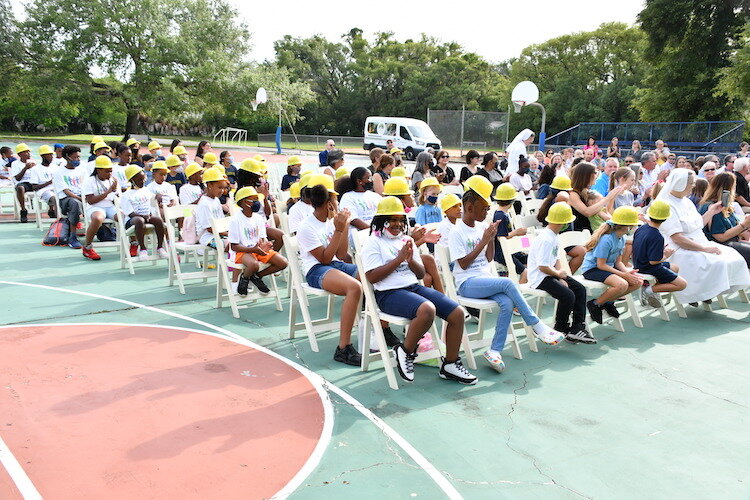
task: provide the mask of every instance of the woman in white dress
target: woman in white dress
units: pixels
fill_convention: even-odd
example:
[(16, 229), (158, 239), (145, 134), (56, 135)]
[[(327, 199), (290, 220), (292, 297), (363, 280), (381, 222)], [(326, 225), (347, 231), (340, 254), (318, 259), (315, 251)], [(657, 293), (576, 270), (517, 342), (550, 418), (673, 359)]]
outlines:
[(679, 266), (681, 276), (687, 280), (688, 285), (684, 290), (674, 293), (676, 299), (682, 303), (695, 303), (712, 299), (720, 294), (739, 290), (750, 286), (750, 273), (744, 260), (738, 252), (731, 248), (710, 243), (703, 231), (705, 225), (721, 207), (718, 203), (711, 206), (702, 217), (688, 197), (692, 190), (695, 179), (695, 173), (687, 169), (673, 169), (658, 197), (668, 203), (671, 208), (671, 215), (659, 228), (666, 242), (676, 250), (669, 260)]
[(519, 157), (521, 156), (528, 157), (526, 148), (533, 140), (535, 135), (534, 132), (529, 129), (524, 129), (517, 135), (508, 147), (506, 151), (507, 154), (508, 166), (506, 170), (506, 180), (510, 178), (510, 176), (518, 171), (519, 165)]

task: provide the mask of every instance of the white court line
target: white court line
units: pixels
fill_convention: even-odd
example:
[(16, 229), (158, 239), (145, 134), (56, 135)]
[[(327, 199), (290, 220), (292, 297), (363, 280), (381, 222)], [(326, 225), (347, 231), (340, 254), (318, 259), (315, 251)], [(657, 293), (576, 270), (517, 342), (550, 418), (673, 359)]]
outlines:
[[(320, 386), (338, 395), (367, 418), (409, 455), (416, 464), (420, 466), (446, 495), (451, 500), (463, 498), (450, 481), (425, 457), (394, 429), (374, 414), (355, 398), (345, 391), (318, 374), (268, 349), (226, 329), (170, 311), (126, 300), (93, 293), (43, 285), (0, 280), (0, 284), (30, 287), (80, 295), (98, 299), (108, 300), (169, 316), (203, 326), (222, 334), (239, 343), (258, 350), (275, 357), (293, 367), (305, 375), (316, 388)], [(286, 498), (297, 489), (318, 463), (306, 470), (305, 476), (301, 476), (302, 470), (283, 488), (273, 498)]]
[(19, 491), (25, 500), (42, 499), (42, 497), (6, 444), (0, 436), (0, 461), (6, 470)]

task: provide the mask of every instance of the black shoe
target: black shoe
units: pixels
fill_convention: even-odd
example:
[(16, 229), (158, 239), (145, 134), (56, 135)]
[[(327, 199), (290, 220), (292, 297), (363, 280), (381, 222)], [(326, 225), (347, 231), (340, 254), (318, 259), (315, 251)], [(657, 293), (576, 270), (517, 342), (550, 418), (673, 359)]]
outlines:
[(454, 380), (462, 384), (469, 385), (474, 385), (477, 381), (477, 377), (470, 373), (462, 364), (460, 358), (453, 362), (446, 362), (445, 358), (441, 357), (442, 364), (439, 373), (439, 378), (450, 380)]
[(400, 376), (407, 382), (413, 382), (414, 378), (414, 361), (417, 356), (416, 352), (411, 354), (405, 351), (403, 344), (399, 343), (394, 346), (393, 351), (396, 361), (396, 365)]
[(469, 307), (466, 307), (467, 312), (473, 317), (476, 318), (478, 318), (480, 314), (480, 312), (478, 309)]
[(249, 284), (251, 278), (247, 277), (243, 274), (241, 274), (238, 280), (237, 293), (241, 296), (246, 296), (248, 292), (248, 288)]
[(589, 312), (590, 317), (597, 323), (602, 324), (603, 320), (602, 307), (598, 305), (595, 301), (595, 299), (592, 299), (587, 302), (587, 308)]
[(263, 295), (269, 294), (270, 290), (260, 277), (256, 274), (248, 278), (258, 290)]
[(566, 341), (573, 343), (596, 344), (597, 342), (595, 338), (585, 329), (579, 329), (577, 330), (572, 330), (565, 334)]
[(52, 207), (51, 206), (48, 210), (47, 214), (50, 218), (54, 218), (55, 216), (55, 209)]
[(28, 221), (28, 211), (26, 210), (21, 210), (20, 213), (20, 222), (23, 223), (27, 223)]
[(688, 304), (691, 305), (689, 306), (696, 307), (696, 308), (700, 305), (696, 302), (692, 302)]
[(389, 327), (385, 327), (383, 331), (386, 343), (386, 344), (390, 349), (401, 343), (401, 341), (392, 331)]
[(348, 365), (357, 366), (361, 366), (361, 356), (351, 344), (342, 349), (337, 346), (333, 359), (338, 362), (344, 363)]
[(614, 318), (618, 318), (620, 317), (620, 313), (613, 302), (608, 302), (604, 304), (601, 307), (608, 315)]

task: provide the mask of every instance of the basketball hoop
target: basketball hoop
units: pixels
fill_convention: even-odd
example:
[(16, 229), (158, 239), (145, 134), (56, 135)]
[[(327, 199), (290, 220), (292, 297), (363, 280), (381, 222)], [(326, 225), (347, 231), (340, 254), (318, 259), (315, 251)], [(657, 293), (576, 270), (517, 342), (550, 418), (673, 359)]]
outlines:
[(522, 107), (526, 105), (526, 102), (524, 101), (512, 101), (514, 106), (515, 110), (516, 113), (520, 113)]
[(257, 111), (257, 110), (259, 103), (257, 100), (252, 100), (251, 103), (253, 111)]

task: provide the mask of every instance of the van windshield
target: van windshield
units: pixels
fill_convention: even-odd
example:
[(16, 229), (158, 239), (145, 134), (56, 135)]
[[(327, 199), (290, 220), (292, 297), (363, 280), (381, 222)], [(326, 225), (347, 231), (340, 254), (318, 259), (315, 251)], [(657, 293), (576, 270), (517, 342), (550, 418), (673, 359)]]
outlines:
[(409, 125), (408, 128), (412, 135), (412, 136), (422, 138), (430, 138), (434, 136), (434, 134), (429, 127), (420, 125)]

